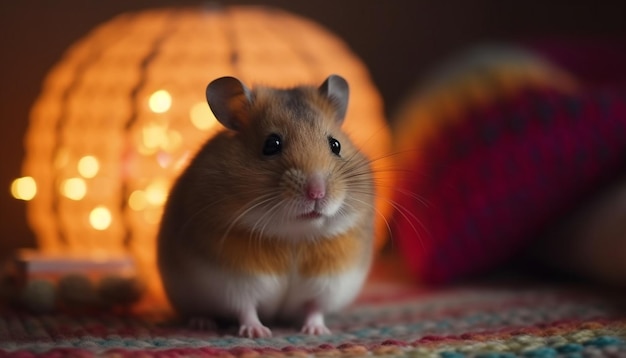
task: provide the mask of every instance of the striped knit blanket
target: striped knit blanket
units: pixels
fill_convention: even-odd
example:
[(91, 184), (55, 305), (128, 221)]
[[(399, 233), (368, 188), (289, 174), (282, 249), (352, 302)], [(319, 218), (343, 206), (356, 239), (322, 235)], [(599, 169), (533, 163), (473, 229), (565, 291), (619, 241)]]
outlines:
[(584, 290), (561, 287), (529, 285), (478, 285), (429, 290), (394, 284), (377, 283), (368, 286), (358, 302), (345, 311), (328, 317), (327, 322), (334, 334), (326, 336), (307, 336), (290, 327), (274, 328), (275, 337), (268, 339), (249, 339), (236, 337), (236, 330), (214, 331), (195, 331), (170, 321), (151, 318), (108, 315), (78, 316), (46, 315), (6, 312), (0, 316), (0, 356), (19, 357), (43, 356), (54, 357), (76, 356), (131, 357), (161, 356), (166, 357), (190, 356), (199, 357), (284, 357), (350, 356), (441, 357), (449, 358), (464, 357), (557, 357), (626, 356), (626, 310), (618, 300), (590, 289)]

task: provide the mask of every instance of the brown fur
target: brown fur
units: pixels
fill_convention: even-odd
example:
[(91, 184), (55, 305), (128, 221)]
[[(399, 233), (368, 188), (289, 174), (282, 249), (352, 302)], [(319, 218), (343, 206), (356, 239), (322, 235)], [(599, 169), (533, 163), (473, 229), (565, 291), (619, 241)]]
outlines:
[(305, 277), (309, 277), (333, 274), (341, 272), (354, 265), (357, 260), (365, 256), (368, 249), (364, 247), (360, 237), (356, 235), (355, 230), (329, 240), (325, 240), (318, 242), (307, 242), (300, 247), (300, 259), (298, 266), (300, 274)]
[(355, 264), (356, 260), (364, 255), (362, 245), (354, 230), (339, 236), (316, 241), (290, 242), (284, 240), (265, 238), (257, 238), (254, 234), (238, 232), (232, 232), (223, 240), (207, 240), (203, 245), (209, 261), (227, 269), (247, 274), (287, 274), (293, 267), (297, 267), (300, 275), (307, 277), (336, 274)]
[[(342, 130), (337, 104), (313, 87), (301, 87), (285, 91), (262, 87), (228, 102), (229, 111), (235, 115), (227, 119), (235, 121), (234, 131), (228, 130), (221, 131), (204, 145), (172, 188), (164, 213), (159, 234), (158, 259), (165, 287), (180, 287), (178, 279), (185, 280), (184, 273), (200, 269), (204, 265), (247, 276), (262, 274), (287, 275), (295, 271), (302, 277), (330, 276), (351, 270), (367, 271), (371, 262), (374, 230), (374, 192), (371, 168), (368, 160), (355, 146)], [(341, 234), (326, 236), (319, 234), (327, 231), (322, 229), (304, 237), (273, 237), (266, 225), (281, 225), (282, 216), (291, 215), (288, 204), (303, 200), (305, 179), (315, 173), (327, 175), (325, 198), (344, 198), (343, 214), (352, 215), (356, 223)], [(271, 223), (260, 222), (255, 231), (242, 223), (242, 219), (251, 212), (252, 208), (259, 208), (251, 220), (256, 220), (276, 208), (281, 208), (280, 217), (272, 218)], [(279, 134), (283, 140), (283, 151), (277, 156), (264, 156), (262, 150), (267, 137), (273, 133)], [(334, 155), (329, 146), (329, 135), (341, 142), (341, 156)], [(219, 282), (207, 282), (202, 284), (219, 286)], [(182, 295), (194, 295), (186, 290)]]

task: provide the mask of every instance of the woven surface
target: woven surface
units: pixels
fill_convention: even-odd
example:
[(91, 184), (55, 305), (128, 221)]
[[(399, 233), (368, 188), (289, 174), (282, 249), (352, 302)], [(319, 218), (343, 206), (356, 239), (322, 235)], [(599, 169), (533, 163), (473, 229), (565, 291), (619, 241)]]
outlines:
[(182, 355), (203, 356), (306, 356), (371, 355), (455, 357), (541, 357), (626, 356), (626, 319), (614, 300), (591, 290), (579, 290), (518, 285), (514, 287), (475, 286), (426, 291), (405, 286), (377, 283), (367, 287), (361, 299), (348, 310), (327, 318), (333, 335), (316, 337), (298, 334), (295, 329), (288, 327), (274, 329), (275, 336), (270, 339), (246, 339), (237, 337), (234, 331), (206, 332), (194, 331), (175, 324), (146, 319), (115, 316), (76, 316), (48, 315), (38, 316), (19, 313), (4, 313), (0, 319), (0, 356), (28, 357), (37, 354), (59, 357), (70, 356), (100, 356), (115, 357), (157, 355), (170, 357)]
[[(493, 98), (490, 102), (471, 105), (450, 123), (441, 127), (430, 139), (414, 143), (413, 151), (424, 156), (403, 164), (407, 176), (400, 180), (397, 201), (409, 214), (397, 221), (396, 233), (403, 252), (410, 260), (413, 274), (431, 282), (444, 283), (467, 275), (486, 272), (509, 260), (530, 244), (550, 224), (556, 222), (608, 182), (617, 178), (626, 170), (626, 101), (622, 92), (586, 92), (567, 94), (548, 89), (520, 88), (518, 92), (506, 98)], [(438, 116), (433, 115), (432, 120), (438, 123), (448, 123)], [(401, 193), (415, 193), (422, 199), (418, 201), (413, 196)], [(424, 227), (417, 226), (414, 217), (419, 218)], [(415, 240), (416, 232), (420, 234), (422, 240)]]

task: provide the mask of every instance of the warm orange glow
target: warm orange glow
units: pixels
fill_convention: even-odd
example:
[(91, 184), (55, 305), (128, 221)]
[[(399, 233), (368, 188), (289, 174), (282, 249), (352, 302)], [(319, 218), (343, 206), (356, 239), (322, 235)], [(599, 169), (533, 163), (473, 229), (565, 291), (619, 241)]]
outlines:
[[(390, 133), (384, 117), (382, 101), (364, 65), (340, 39), (311, 21), (285, 12), (259, 7), (229, 7), (227, 11), (208, 7), (200, 9), (158, 9), (123, 15), (102, 25), (75, 44), (49, 73), (42, 87), (42, 93), (33, 106), (26, 138), (25, 178), (13, 183), (10, 190), (16, 198), (28, 200), (28, 217), (42, 251), (55, 251), (66, 247), (59, 233), (67, 233), (67, 241), (75, 251), (89, 253), (127, 251), (133, 255), (153, 297), (163, 297), (158, 278), (155, 259), (158, 224), (171, 184), (202, 144), (221, 128), (206, 103), (205, 89), (210, 80), (232, 74), (251, 86), (259, 84), (280, 87), (307, 84), (319, 85), (329, 74), (337, 73), (348, 80), (351, 94), (344, 129), (380, 169), (375, 180), (380, 184), (377, 211), (381, 216), (389, 216), (391, 209)], [(385, 241), (387, 229), (383, 218), (378, 216), (376, 248), (380, 248)], [(232, 50), (238, 54), (236, 67), (231, 61)], [(226, 34), (236, 32), (236, 42)]]
[(152, 209), (146, 210), (143, 212), (143, 216), (146, 222), (153, 225), (158, 225), (160, 221), (162, 214), (162, 210), (163, 209), (160, 208), (156, 209)]
[(27, 176), (16, 179), (12, 182), (11, 188), (11, 192), (14, 198), (27, 201), (32, 200), (35, 196), (37, 192), (37, 186), (35, 181), (31, 176)]
[(78, 171), (83, 177), (88, 178), (92, 178), (96, 176), (99, 170), (99, 163), (98, 159), (93, 156), (89, 155), (83, 157), (78, 161), (78, 165), (77, 167)]
[(70, 154), (68, 150), (64, 149), (58, 151), (54, 160), (54, 167), (57, 169), (61, 169), (68, 165), (69, 161), (69, 156)]
[(168, 191), (169, 185), (168, 181), (161, 179), (156, 179), (146, 188), (145, 192), (145, 196), (146, 200), (150, 205), (155, 206), (163, 206), (167, 198)]
[(91, 225), (94, 229), (102, 231), (108, 229), (112, 222), (112, 216), (110, 210), (104, 206), (99, 206), (90, 211), (89, 217), (89, 221)]
[(148, 149), (156, 149), (162, 145), (162, 143), (167, 142), (167, 134), (166, 127), (155, 123), (149, 123), (142, 127), (143, 141), (143, 145)]
[(155, 113), (163, 113), (167, 112), (171, 108), (172, 102), (172, 98), (169, 92), (165, 90), (158, 90), (151, 95), (149, 99), (149, 108)]
[(63, 195), (70, 199), (75, 200), (80, 200), (84, 198), (86, 194), (87, 190), (86, 182), (81, 178), (71, 178), (64, 181), (61, 187), (61, 191)]
[(175, 130), (170, 130), (166, 132), (166, 136), (161, 144), (162, 149), (168, 152), (173, 152), (179, 149), (182, 144), (183, 140), (181, 133)]
[(217, 120), (205, 102), (198, 102), (191, 107), (190, 112), (190, 119), (192, 123), (197, 129), (205, 131), (209, 129), (218, 124)]
[(133, 210), (137, 211), (141, 211), (147, 208), (148, 204), (148, 203), (145, 192), (141, 190), (137, 190), (130, 194), (128, 203), (130, 208)]

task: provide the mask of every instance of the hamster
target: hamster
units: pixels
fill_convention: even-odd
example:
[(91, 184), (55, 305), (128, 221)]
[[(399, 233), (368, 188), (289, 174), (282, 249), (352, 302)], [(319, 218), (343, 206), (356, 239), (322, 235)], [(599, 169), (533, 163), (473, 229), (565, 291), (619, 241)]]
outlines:
[(157, 262), (167, 297), (178, 313), (197, 322), (237, 321), (240, 335), (253, 338), (271, 336), (271, 330), (261, 322), (280, 320), (302, 325), (302, 332), (308, 334), (329, 334), (323, 317), (326, 313), (339, 310), (353, 301), (366, 279), (372, 259), (375, 189), (370, 161), (340, 128), (347, 111), (349, 88), (347, 81), (338, 75), (330, 75), (320, 87), (303, 86), (286, 89), (266, 87), (249, 88), (236, 78), (223, 76), (207, 85), (206, 95), (209, 106), (217, 119), (225, 128), (206, 142), (174, 184), (166, 203), (158, 235)]

